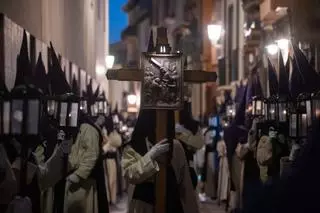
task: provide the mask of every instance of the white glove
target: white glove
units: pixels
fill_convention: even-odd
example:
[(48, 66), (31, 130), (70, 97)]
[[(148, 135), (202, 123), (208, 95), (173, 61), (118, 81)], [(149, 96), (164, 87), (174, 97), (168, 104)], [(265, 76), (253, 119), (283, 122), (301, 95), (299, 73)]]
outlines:
[(37, 164), (38, 165), (40, 165), (44, 163), (45, 159), (44, 150), (43, 146), (39, 145), (41, 146), (38, 146), (34, 152), (32, 154), (34, 157)]
[(71, 183), (76, 184), (80, 182), (80, 177), (75, 174), (72, 174), (67, 177), (67, 181)]
[(147, 154), (149, 155), (152, 160), (156, 160), (161, 156), (168, 152), (170, 148), (170, 144), (168, 143), (163, 143), (167, 141), (167, 139), (163, 139), (152, 147)]
[(178, 133), (183, 133), (189, 131), (181, 125), (180, 124), (176, 124), (175, 127), (175, 132)]

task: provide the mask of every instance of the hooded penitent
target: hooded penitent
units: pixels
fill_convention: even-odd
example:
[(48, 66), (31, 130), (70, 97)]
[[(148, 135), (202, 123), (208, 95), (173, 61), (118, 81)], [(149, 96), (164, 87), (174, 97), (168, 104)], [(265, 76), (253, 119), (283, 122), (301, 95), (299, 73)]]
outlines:
[(276, 71), (269, 58), (268, 59), (268, 69), (269, 85), (269, 92), (270, 96), (276, 95), (278, 90), (279, 85), (277, 76)]
[[(138, 212), (152, 213), (154, 211), (155, 199), (155, 185), (154, 178), (157, 172), (158, 164), (150, 158), (148, 152), (156, 141), (155, 138), (156, 114), (156, 110), (140, 110), (138, 118), (131, 140), (130, 146), (124, 147), (122, 162), (122, 166), (124, 171), (124, 176), (128, 179), (130, 183), (135, 185), (132, 195), (132, 202), (129, 198), (129, 212), (131, 213)], [(191, 182), (186, 158), (181, 144), (177, 141), (173, 141), (172, 157), (167, 166), (166, 176), (166, 193), (165, 197), (166, 201), (166, 212), (183, 212), (188, 213), (199, 212), (196, 202), (195, 194)], [(175, 135), (175, 129), (174, 112), (169, 110), (167, 117), (168, 122), (165, 126), (167, 130), (167, 137), (169, 141), (173, 139)]]

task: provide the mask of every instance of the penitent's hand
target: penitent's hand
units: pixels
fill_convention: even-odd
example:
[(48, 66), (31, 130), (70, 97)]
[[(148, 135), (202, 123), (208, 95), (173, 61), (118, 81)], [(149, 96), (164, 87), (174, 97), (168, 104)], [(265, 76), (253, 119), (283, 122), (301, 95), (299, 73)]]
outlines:
[(168, 152), (170, 148), (170, 144), (165, 142), (168, 140), (166, 139), (164, 139), (162, 140), (156, 144), (149, 150), (148, 154), (149, 154), (151, 159), (153, 160), (157, 160), (158, 158), (162, 156)]
[(72, 144), (72, 140), (65, 140), (63, 141), (62, 141), (59, 148), (61, 151), (63, 155), (67, 155), (70, 154), (73, 142)]

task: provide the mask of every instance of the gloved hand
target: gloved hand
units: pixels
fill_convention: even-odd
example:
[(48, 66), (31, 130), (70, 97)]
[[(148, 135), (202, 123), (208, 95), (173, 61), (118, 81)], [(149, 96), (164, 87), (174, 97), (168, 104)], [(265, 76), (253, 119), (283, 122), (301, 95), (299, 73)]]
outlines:
[(77, 190), (79, 186), (78, 184), (79, 184), (81, 179), (80, 178), (79, 176), (75, 174), (72, 174), (68, 176), (66, 180), (69, 184), (69, 190), (70, 192), (74, 192), (77, 191)]
[(181, 125), (180, 124), (176, 124), (175, 127), (175, 132), (178, 133), (183, 133), (187, 131), (189, 131)]
[(80, 177), (75, 174), (72, 174), (68, 176), (66, 180), (71, 183), (74, 184), (76, 184), (80, 182)]
[(161, 156), (162, 156), (169, 151), (170, 147), (170, 144), (168, 143), (164, 143), (168, 140), (167, 139), (163, 139), (152, 147), (147, 154), (149, 155), (152, 160), (156, 160)]
[(37, 164), (38, 165), (39, 165), (43, 164), (45, 160), (44, 149), (42, 145), (39, 145), (36, 149), (32, 154), (34, 157)]

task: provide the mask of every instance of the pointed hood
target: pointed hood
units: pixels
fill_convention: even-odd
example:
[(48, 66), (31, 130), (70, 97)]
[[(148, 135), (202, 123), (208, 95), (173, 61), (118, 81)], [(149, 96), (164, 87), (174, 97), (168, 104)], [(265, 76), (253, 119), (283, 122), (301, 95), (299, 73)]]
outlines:
[(269, 92), (270, 96), (276, 95), (278, 92), (279, 83), (278, 82), (276, 71), (269, 58), (268, 59), (268, 69), (269, 85)]
[(288, 97), (286, 96), (290, 95), (289, 86), (289, 73), (287, 68), (284, 63), (282, 53), (281, 55), (281, 50), (279, 53), (279, 80), (278, 95), (282, 97)]
[(296, 98), (298, 97), (300, 93), (304, 93), (307, 91), (305, 85), (303, 77), (300, 72), (296, 62), (295, 59), (291, 59), (290, 56), (288, 60), (290, 60), (292, 65), (292, 71), (290, 79), (290, 84), (289, 89), (290, 87), (290, 93), (292, 98)]
[(94, 104), (96, 100), (93, 90), (93, 79), (91, 78), (89, 82), (89, 83), (86, 88), (87, 88), (85, 94), (85, 96), (87, 100), (88, 106), (90, 106)]
[(232, 99), (231, 92), (230, 90), (226, 90), (224, 93), (224, 102), (221, 104), (218, 114), (225, 114), (226, 112), (227, 105), (231, 104), (232, 103)]
[(240, 84), (236, 86), (236, 94), (234, 99), (235, 103), (240, 103), (242, 99), (242, 95), (244, 91), (246, 86), (244, 84), (241, 80), (240, 83)]
[(9, 94), (9, 91), (7, 87), (5, 82), (5, 78), (4, 73), (1, 73), (0, 76), (0, 95), (5, 95)]
[(254, 66), (251, 72), (251, 76), (249, 77), (247, 85), (246, 100), (246, 105), (250, 104), (252, 102), (252, 98), (256, 96), (258, 96), (263, 97), (263, 93), (262, 88), (258, 71), (258, 67), (260, 63), (256, 63), (258, 64)]
[(97, 99), (100, 95), (100, 84), (96, 89), (94, 94), (94, 98)]
[(73, 94), (78, 95), (76, 96), (80, 96), (80, 92), (77, 80), (76, 79), (75, 75), (73, 75), (72, 84), (72, 90)]
[(17, 57), (17, 69), (15, 82), (15, 86), (21, 85), (23, 84), (27, 84), (31, 83), (32, 76), (32, 72), (30, 60), (29, 59), (28, 44), (26, 31), (23, 32), (23, 37), (19, 55)]
[(49, 79), (47, 74), (46, 73), (45, 67), (42, 59), (42, 55), (40, 52), (39, 54), (36, 65), (35, 72), (35, 76), (33, 80), (34, 81), (34, 85), (41, 89), (42, 91), (45, 95), (49, 95)]
[(66, 79), (65, 76), (64, 72), (63, 72), (57, 56), (55, 51), (53, 47), (51, 41), (50, 43), (50, 58), (51, 60), (49, 74), (50, 82), (52, 91), (52, 95), (60, 95), (71, 92), (71, 88)]
[(152, 28), (151, 28), (149, 40), (147, 51), (148, 52), (154, 52), (155, 47), (154, 43), (153, 30)]
[(320, 90), (320, 76), (314, 69), (311, 65), (303, 52), (297, 46), (293, 44), (294, 58), (294, 62), (299, 70), (303, 78), (303, 82), (305, 85), (305, 92), (310, 93)]
[(239, 104), (238, 108), (236, 110), (236, 114), (233, 123), (235, 125), (245, 125), (245, 121), (246, 101), (248, 88), (248, 84), (247, 83), (243, 92), (241, 102)]

